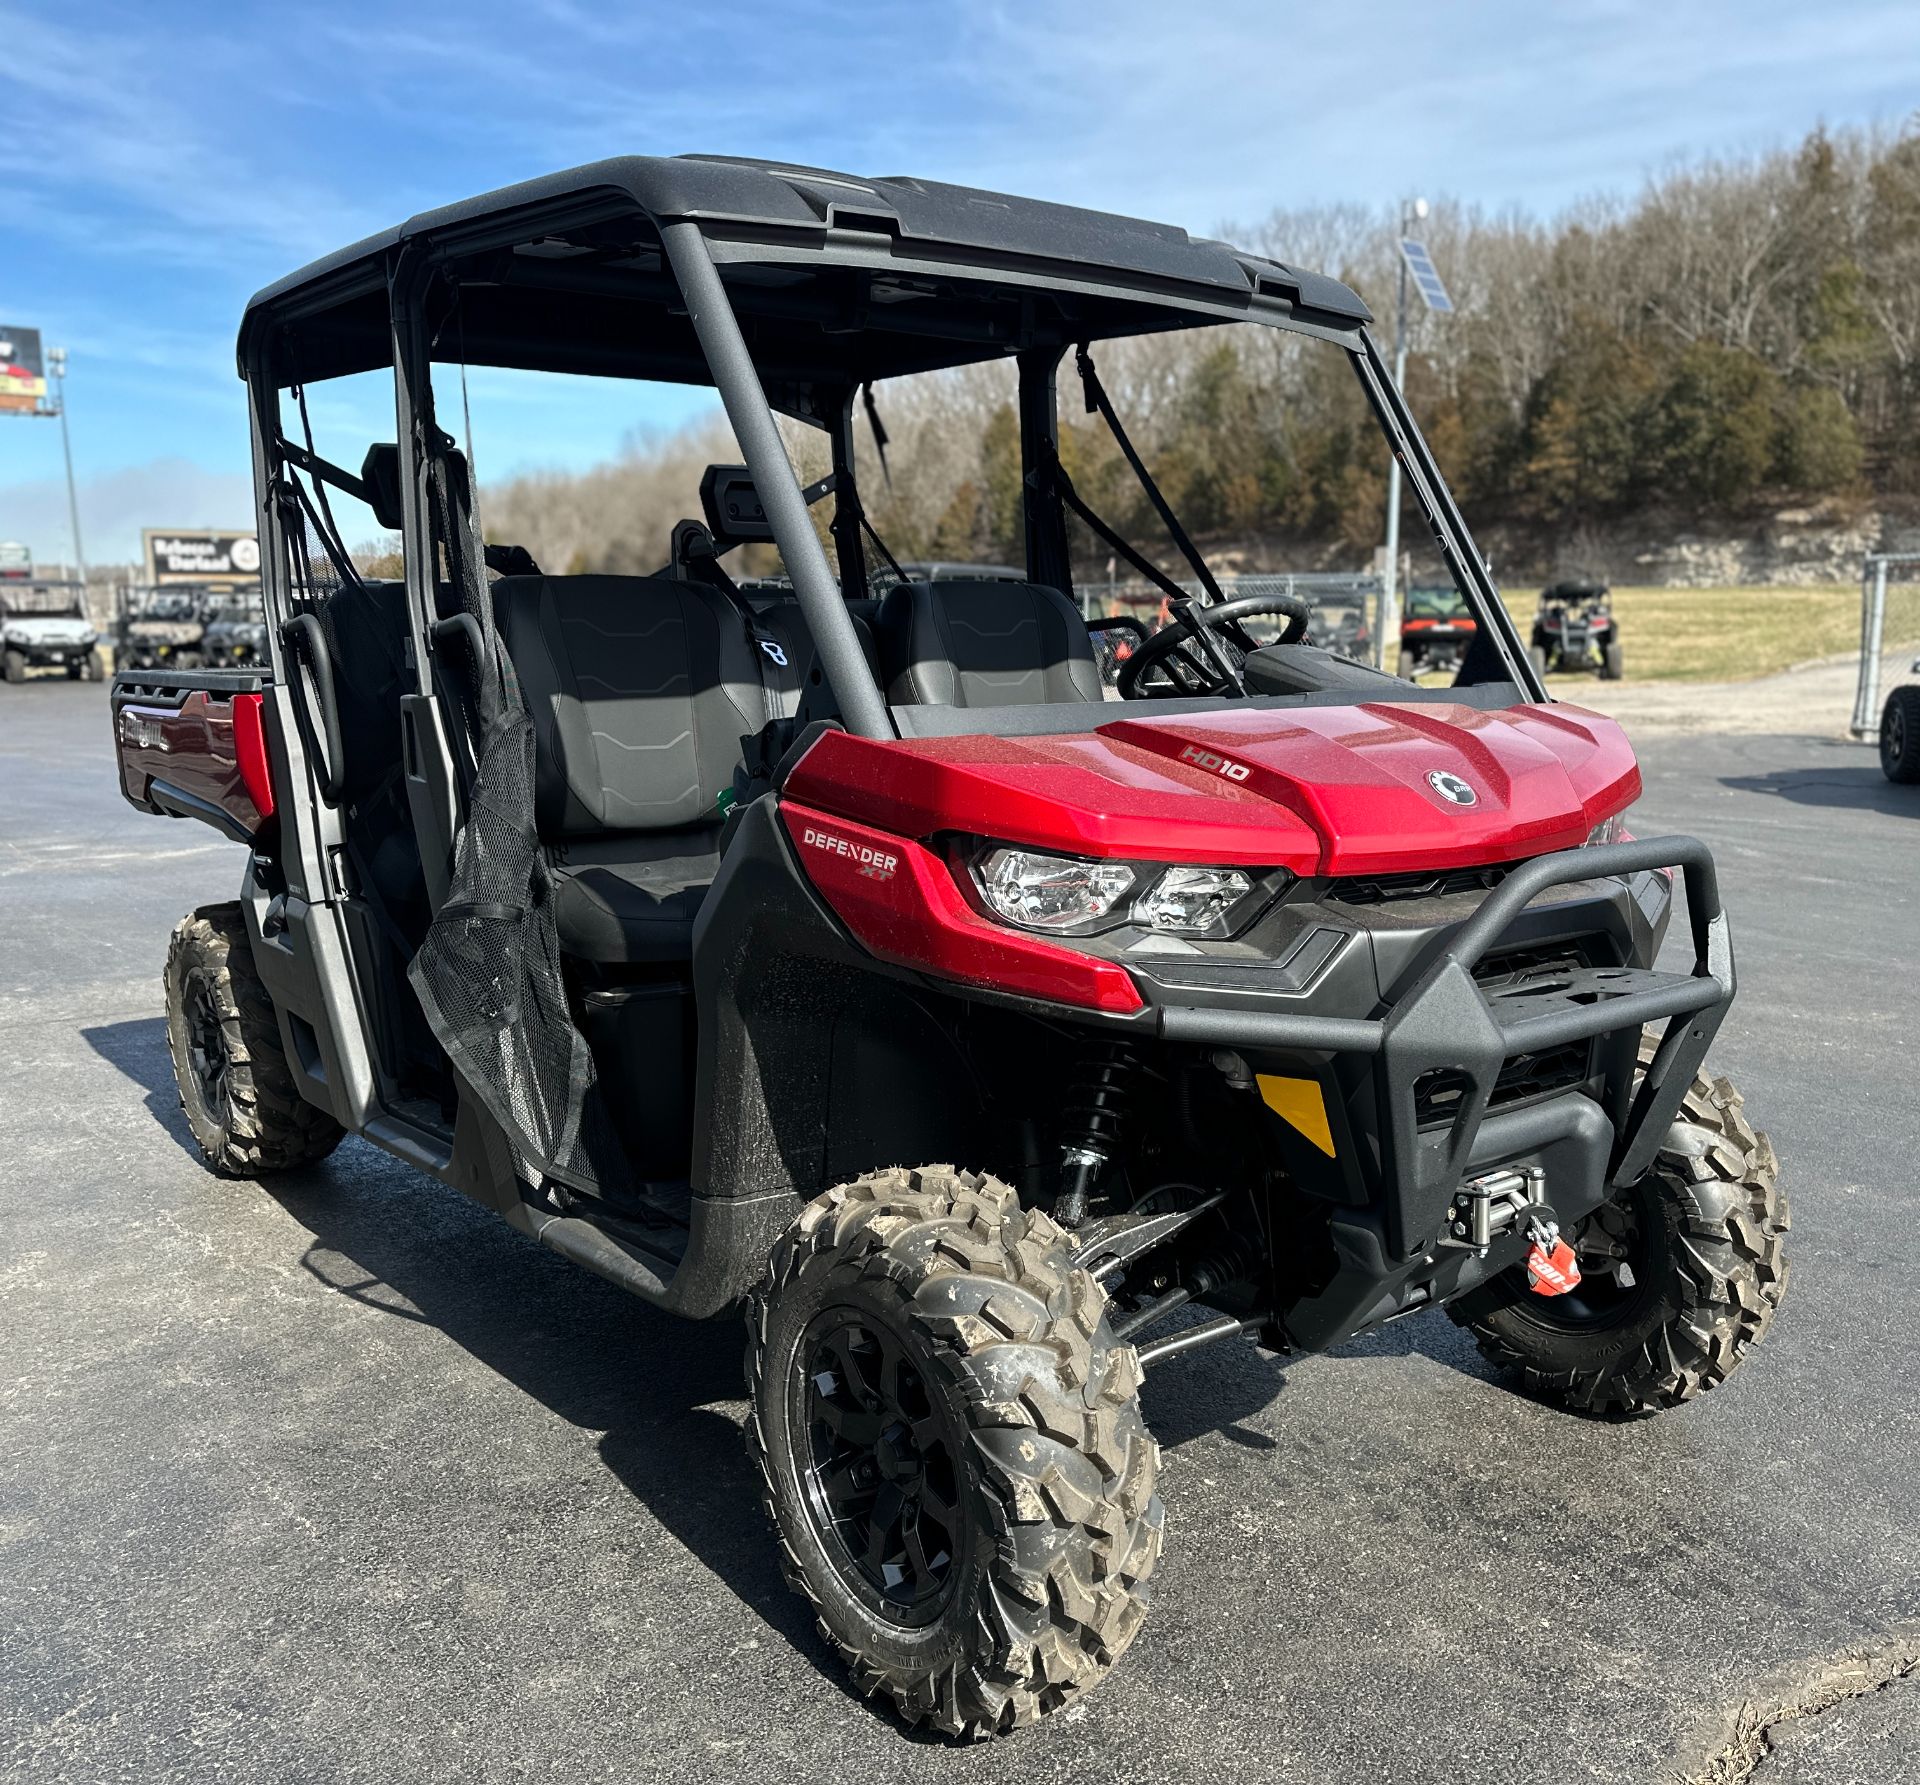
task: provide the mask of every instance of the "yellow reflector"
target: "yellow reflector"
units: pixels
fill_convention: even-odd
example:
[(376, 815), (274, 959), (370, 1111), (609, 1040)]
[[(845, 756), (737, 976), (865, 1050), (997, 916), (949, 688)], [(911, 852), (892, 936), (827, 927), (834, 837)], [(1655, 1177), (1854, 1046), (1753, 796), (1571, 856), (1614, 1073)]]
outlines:
[(1266, 1105), (1331, 1159), (1336, 1152), (1321, 1086), (1317, 1080), (1261, 1074), (1256, 1076), (1258, 1087)]

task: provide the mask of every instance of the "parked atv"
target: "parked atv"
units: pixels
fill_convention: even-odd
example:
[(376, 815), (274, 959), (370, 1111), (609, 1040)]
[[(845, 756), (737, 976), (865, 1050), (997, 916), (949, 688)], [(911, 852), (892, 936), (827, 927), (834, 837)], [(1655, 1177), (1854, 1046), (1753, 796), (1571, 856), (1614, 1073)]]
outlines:
[(1425, 587), (1409, 590), (1400, 630), (1399, 676), (1411, 679), (1429, 671), (1457, 675), (1477, 632), (1477, 621), (1463, 594), (1458, 589)]
[[(993, 1736), (1075, 1703), (1138, 1636), (1165, 1535), (1159, 1454), (1139, 1402), (1143, 1373), (1208, 1343), (1323, 1351), (1415, 1311), (1444, 1307), (1530, 1390), (1577, 1412), (1625, 1419), (1680, 1405), (1721, 1384), (1766, 1332), (1787, 1279), (1774, 1151), (1703, 1057), (1735, 994), (1730, 926), (1704, 844), (1624, 830), (1641, 777), (1613, 723), (1554, 711), (1351, 292), (1336, 281), (1165, 228), (907, 179), (866, 180), (736, 160), (620, 158), (426, 214), (268, 287), (241, 324), (265, 562), (266, 666), (117, 677), (112, 718), (124, 793), (143, 811), (198, 818), (237, 840), (238, 893), (181, 920), (164, 966), (170, 1045), (187, 1122), (211, 1170), (240, 1178), (315, 1166), (350, 1132), (454, 1186), (553, 1250), (683, 1316), (744, 1315), (749, 1446), (784, 1570), (863, 1689), (951, 1736)], [(1283, 330), (1356, 377), (1429, 517), (1477, 636), (1456, 688), (1419, 688), (1306, 642), (1307, 603), (1291, 591), (1227, 601), (1106, 396), (1097, 362), (1108, 340), (1223, 324)], [(716, 385), (747, 464), (711, 467), (660, 576), (487, 574), (468, 464), (435, 415), (433, 361), (465, 340), (496, 366)], [(853, 427), (868, 382), (1009, 357), (1017, 376), (1025, 579), (912, 579), (871, 594)], [(1201, 599), (1091, 507), (1055, 452), (1060, 380), (1109, 428)], [(1133, 638), (1109, 691), (1072, 589), (1070, 514), (1168, 598), (1168, 626)], [(401, 437), (344, 466), (317, 454), (297, 417), (329, 377), (393, 372)], [(367, 581), (329, 520), (331, 487), (404, 540), (405, 582)], [(792, 582), (745, 599), (725, 566), (735, 548), (773, 542)], [(818, 429), (833, 470), (803, 491), (780, 430)], [(1690, 959), (1655, 965), (1684, 878)]]
[(1624, 670), (1618, 623), (1611, 609), (1609, 588), (1598, 582), (1574, 580), (1558, 582), (1543, 591), (1533, 627), (1529, 656), (1537, 673), (1597, 673), (1601, 680), (1620, 680)]
[(1366, 663), (1372, 656), (1372, 637), (1366, 614), (1366, 599), (1360, 595), (1322, 594), (1315, 602), (1309, 637), (1310, 642), (1349, 660)]
[(207, 596), (204, 590), (176, 587), (130, 587), (120, 590), (115, 643), (115, 669), (196, 668), (201, 667)]
[(7, 684), (23, 683), (32, 668), (62, 668), (71, 679), (102, 681), (105, 670), (97, 651), (98, 635), (88, 617), (85, 586), (76, 582), (38, 581), (0, 583), (0, 669)]
[(209, 601), (202, 647), (205, 662), (210, 666), (255, 667), (265, 664), (265, 624), (258, 591), (217, 593)]

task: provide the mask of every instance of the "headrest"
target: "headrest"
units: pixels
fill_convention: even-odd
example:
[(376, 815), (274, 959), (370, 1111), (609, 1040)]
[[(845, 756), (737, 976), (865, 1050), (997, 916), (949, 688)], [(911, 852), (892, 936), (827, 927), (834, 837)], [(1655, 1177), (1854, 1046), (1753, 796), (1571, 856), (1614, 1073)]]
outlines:
[[(376, 443), (369, 446), (361, 467), (361, 479), (366, 488), (366, 500), (380, 526), (388, 531), (400, 531), (404, 525), (400, 455), (397, 443)], [(467, 471), (464, 455), (456, 448), (448, 447), (445, 455), (454, 476), (463, 479)]]
[(388, 531), (400, 531), (403, 526), (402, 494), (399, 449), (396, 443), (373, 443), (367, 450), (360, 474), (367, 491), (367, 502), (380, 526)]
[(738, 543), (772, 541), (773, 531), (748, 468), (740, 465), (709, 465), (701, 481), (700, 494), (709, 532), (716, 546), (723, 551)]

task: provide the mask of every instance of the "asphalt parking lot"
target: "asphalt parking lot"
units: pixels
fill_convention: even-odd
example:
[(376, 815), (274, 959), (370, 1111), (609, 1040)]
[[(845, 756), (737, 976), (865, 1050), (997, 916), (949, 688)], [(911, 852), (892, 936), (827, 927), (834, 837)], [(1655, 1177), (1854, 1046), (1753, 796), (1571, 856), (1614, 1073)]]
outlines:
[(1920, 1627), (1920, 1402), (1914, 1394), (1915, 1033), (1920, 993), (1920, 791), (1885, 786), (1866, 747), (1779, 737), (1653, 739), (1637, 832), (1693, 829), (1718, 850), (1744, 983), (1715, 1058), (1775, 1138), (1794, 1205), (1793, 1281), (1774, 1335), (1726, 1389), (1648, 1425), (1596, 1426), (1531, 1403), (1497, 1381), (1443, 1315), (1414, 1318), (1336, 1356), (1277, 1360), (1245, 1347), (1195, 1352), (1155, 1371), (1147, 1408), (1165, 1448), (1169, 1539), (1152, 1618), (1105, 1688), (1050, 1725), (981, 1750), (914, 1741), (842, 1687), (840, 1669), (780, 1582), (741, 1448), (737, 1329), (672, 1322), (526, 1242), (461, 1198), (360, 1143), (270, 1188), (213, 1180), (190, 1155), (164, 1052), (158, 970), (174, 918), (238, 885), (235, 849), (199, 827), (138, 816), (118, 800), (101, 688), (40, 682), (0, 692), (0, 1775), (22, 1781), (580, 1779), (1652, 1781), (1699, 1767), (1735, 1717), (1847, 1693), (1760, 1764), (1760, 1782), (1883, 1776), (1857, 1756), (1912, 1751), (1920, 1693), (1880, 1692)]

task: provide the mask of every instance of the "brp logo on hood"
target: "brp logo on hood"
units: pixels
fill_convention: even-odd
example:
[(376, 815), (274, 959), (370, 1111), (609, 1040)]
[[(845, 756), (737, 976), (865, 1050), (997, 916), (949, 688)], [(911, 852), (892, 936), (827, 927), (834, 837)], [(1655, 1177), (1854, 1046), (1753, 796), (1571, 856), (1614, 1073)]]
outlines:
[(1429, 785), (1444, 801), (1458, 808), (1466, 808), (1477, 804), (1477, 793), (1469, 783), (1459, 776), (1447, 771), (1432, 771), (1427, 777)]

